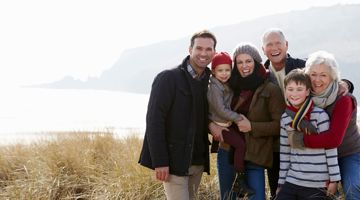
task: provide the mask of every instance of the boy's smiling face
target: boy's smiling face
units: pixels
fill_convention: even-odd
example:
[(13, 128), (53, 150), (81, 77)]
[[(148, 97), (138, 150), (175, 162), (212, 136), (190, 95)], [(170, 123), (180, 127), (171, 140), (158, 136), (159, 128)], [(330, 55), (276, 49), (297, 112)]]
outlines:
[(294, 82), (296, 81), (291, 81), (286, 85), (285, 90), (285, 96), (289, 103), (293, 106), (299, 109), (307, 97), (310, 93), (310, 88), (306, 88), (305, 84), (299, 83)]

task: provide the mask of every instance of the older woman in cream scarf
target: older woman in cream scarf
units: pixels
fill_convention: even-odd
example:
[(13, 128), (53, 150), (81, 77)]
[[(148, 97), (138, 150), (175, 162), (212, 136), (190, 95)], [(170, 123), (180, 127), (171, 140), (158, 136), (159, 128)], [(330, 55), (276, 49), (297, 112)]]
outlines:
[(360, 136), (357, 124), (357, 104), (356, 99), (352, 94), (340, 95), (338, 94), (340, 77), (339, 74), (338, 65), (333, 55), (324, 51), (319, 51), (310, 55), (306, 63), (305, 72), (310, 75), (312, 86), (312, 94), (314, 103), (319, 107), (324, 108), (330, 116), (330, 128), (328, 131), (317, 134), (304, 134), (303, 142), (306, 147), (315, 148), (338, 148), (338, 157), (342, 182), (343, 191), (347, 200), (354, 199), (360, 199)]

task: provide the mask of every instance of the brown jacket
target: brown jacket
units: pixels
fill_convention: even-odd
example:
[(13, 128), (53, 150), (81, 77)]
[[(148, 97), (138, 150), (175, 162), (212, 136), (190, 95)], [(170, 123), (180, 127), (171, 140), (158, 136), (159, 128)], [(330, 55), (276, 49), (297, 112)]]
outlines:
[[(254, 93), (252, 101), (250, 105), (249, 110), (247, 117), (251, 123), (252, 131), (245, 133), (246, 147), (245, 160), (253, 163), (263, 167), (271, 167), (273, 160), (273, 136), (280, 136), (280, 119), (283, 112), (285, 108), (285, 103), (280, 88), (268, 80), (266, 80)], [(220, 144), (220, 147), (223, 148), (228, 145)]]
[(250, 161), (255, 164), (265, 167), (271, 167), (273, 159), (273, 136), (278, 136), (280, 133), (280, 119), (283, 112), (285, 108), (285, 104), (280, 88), (274, 84), (267, 80), (264, 84), (259, 87), (255, 92), (251, 103), (247, 117), (251, 123), (252, 130), (248, 133), (245, 133), (246, 147), (245, 160)]

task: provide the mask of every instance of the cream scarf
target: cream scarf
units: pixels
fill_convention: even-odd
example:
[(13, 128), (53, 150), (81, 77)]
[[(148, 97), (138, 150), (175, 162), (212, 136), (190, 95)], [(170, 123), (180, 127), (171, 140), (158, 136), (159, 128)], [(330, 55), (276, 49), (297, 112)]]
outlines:
[(335, 102), (336, 98), (337, 98), (339, 86), (338, 81), (333, 81), (326, 89), (325, 91), (318, 95), (312, 93), (313, 98), (312, 99), (315, 105), (323, 109)]

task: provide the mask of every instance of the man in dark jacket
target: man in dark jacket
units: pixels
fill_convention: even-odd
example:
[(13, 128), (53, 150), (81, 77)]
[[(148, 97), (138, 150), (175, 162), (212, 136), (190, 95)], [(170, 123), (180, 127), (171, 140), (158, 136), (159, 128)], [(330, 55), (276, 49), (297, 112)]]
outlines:
[(206, 97), (210, 71), (207, 66), (211, 61), (215, 53), (215, 48), (217, 42), (215, 36), (210, 32), (205, 30), (196, 33), (192, 36), (189, 51), (189, 55), (184, 59), (180, 65), (175, 68), (159, 73), (154, 80), (149, 100), (146, 118), (146, 128), (144, 141), (140, 157), (139, 163), (144, 166), (155, 170), (155, 178), (163, 183), (167, 199), (194, 199), (201, 180), (202, 173), (205, 172), (209, 173), (209, 153), (208, 130), (208, 106)]
[[(285, 37), (283, 33), (280, 29), (269, 29), (263, 34), (262, 41), (262, 48), (264, 53), (268, 59), (264, 64), (266, 68), (270, 70), (270, 80), (281, 88), (283, 95), (284, 91), (283, 82), (286, 74), (287, 74), (292, 70), (298, 68), (305, 68), (305, 60), (293, 58), (287, 53), (288, 47), (288, 42)], [(271, 194), (271, 196), (274, 198), (278, 184), (279, 172), (280, 155), (279, 153), (280, 149), (279, 136), (274, 138), (273, 145), (273, 168), (267, 169), (267, 173)]]

